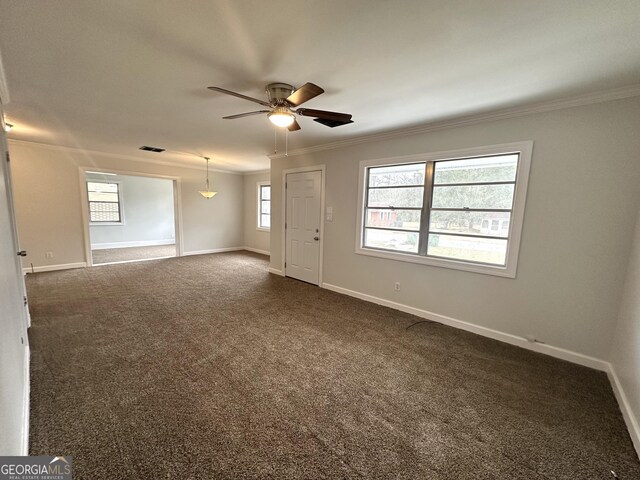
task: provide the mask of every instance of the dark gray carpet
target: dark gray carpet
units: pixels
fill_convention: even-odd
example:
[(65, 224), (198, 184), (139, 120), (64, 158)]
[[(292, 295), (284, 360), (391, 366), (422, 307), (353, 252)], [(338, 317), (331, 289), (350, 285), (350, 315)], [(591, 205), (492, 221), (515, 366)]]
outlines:
[(640, 466), (605, 374), (431, 322), (405, 329), (419, 318), (268, 273), (266, 256), (236, 252), (27, 275), (32, 317), (32, 407), (30, 447), (31, 455), (74, 455), (75, 479), (366, 478), (475, 479), (610, 479), (612, 469), (624, 480), (640, 479)]
[(174, 257), (176, 254), (176, 244), (162, 245), (135, 247), (92, 250), (92, 259), (94, 265), (116, 262), (140, 260), (151, 259), (165, 257)]

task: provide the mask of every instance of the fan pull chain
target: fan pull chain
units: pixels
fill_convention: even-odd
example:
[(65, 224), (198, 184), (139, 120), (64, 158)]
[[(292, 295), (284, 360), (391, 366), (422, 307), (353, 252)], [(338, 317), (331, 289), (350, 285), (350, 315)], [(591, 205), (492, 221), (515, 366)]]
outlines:
[(277, 128), (278, 127), (274, 126), (274, 154), (277, 154)]
[(285, 129), (285, 157), (288, 157), (288, 134), (289, 130), (287, 129)]

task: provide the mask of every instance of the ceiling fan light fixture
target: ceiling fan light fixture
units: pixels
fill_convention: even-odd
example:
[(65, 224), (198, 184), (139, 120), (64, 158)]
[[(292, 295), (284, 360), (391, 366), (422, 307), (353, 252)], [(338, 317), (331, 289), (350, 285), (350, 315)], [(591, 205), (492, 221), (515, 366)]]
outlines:
[(14, 125), (9, 123), (5, 123), (4, 128), (5, 132), (9, 132), (13, 129)]
[(295, 118), (293, 114), (285, 107), (277, 107), (267, 115), (270, 121), (275, 125), (279, 127), (288, 127), (294, 122)]

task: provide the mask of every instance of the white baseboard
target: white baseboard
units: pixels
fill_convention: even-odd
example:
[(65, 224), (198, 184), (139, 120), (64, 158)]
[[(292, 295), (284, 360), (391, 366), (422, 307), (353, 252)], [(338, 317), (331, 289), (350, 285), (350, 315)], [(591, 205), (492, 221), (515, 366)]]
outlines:
[(113, 265), (121, 264), (134, 263), (145, 262), (155, 260), (161, 260), (171, 258), (175, 258), (175, 256), (167, 256), (163, 257), (158, 257), (139, 259), (128, 260), (103, 263), (96, 263), (91, 266), (93, 267), (97, 267)]
[(282, 270), (269, 267), (268, 272), (269, 270), (269, 273), (275, 274), (280, 276), (284, 276), (284, 272)]
[(257, 249), (252, 247), (246, 246), (244, 246), (243, 249), (248, 251), (264, 255), (269, 256), (270, 256), (270, 251)]
[(137, 241), (122, 242), (100, 243), (91, 243), (91, 249), (94, 250), (109, 249), (122, 248), (137, 247), (150, 246), (171, 245), (175, 244), (175, 239), (167, 239), (165, 240), (159, 240)]
[(23, 274), (52, 271), (69, 269), (82, 268), (87, 266), (87, 262), (78, 262), (76, 263), (72, 263), (55, 265), (35, 266), (32, 271), (31, 267), (23, 268)]
[(619, 405), (634, 446), (637, 453), (640, 459), (640, 424), (632, 409), (629, 401), (625, 393), (622, 385), (616, 373), (613, 365), (609, 363), (609, 367), (607, 373), (614, 393)]
[(204, 250), (192, 251), (184, 252), (183, 254), (184, 256), (197, 255), (205, 254), (220, 253), (244, 250), (244, 247), (230, 247), (226, 248), (221, 248)]
[(561, 348), (541, 343), (531, 342), (524, 338), (442, 315), (436, 313), (413, 307), (327, 283), (323, 283), (321, 287), (333, 291), (398, 310), (446, 325), (527, 349), (552, 356), (557, 358), (605, 372), (610, 371), (608, 362), (589, 356)]
[(24, 389), (23, 412), (22, 442), (21, 455), (28, 456), (29, 452), (29, 440), (30, 418), (30, 348), (28, 344), (25, 347), (24, 372)]

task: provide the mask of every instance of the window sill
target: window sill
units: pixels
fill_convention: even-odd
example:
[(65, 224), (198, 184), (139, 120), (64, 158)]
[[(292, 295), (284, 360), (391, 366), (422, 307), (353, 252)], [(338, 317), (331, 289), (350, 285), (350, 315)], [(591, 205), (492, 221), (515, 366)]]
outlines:
[(460, 261), (421, 256), (415, 254), (377, 250), (368, 248), (356, 247), (355, 254), (370, 256), (392, 260), (425, 265), (458, 270), (489, 275), (511, 278), (516, 278), (515, 268), (477, 264)]
[(123, 226), (126, 224), (123, 222), (91, 222), (90, 221), (89, 226)]
[(270, 232), (270, 228), (258, 227), (255, 229), (258, 231), (266, 232)]

